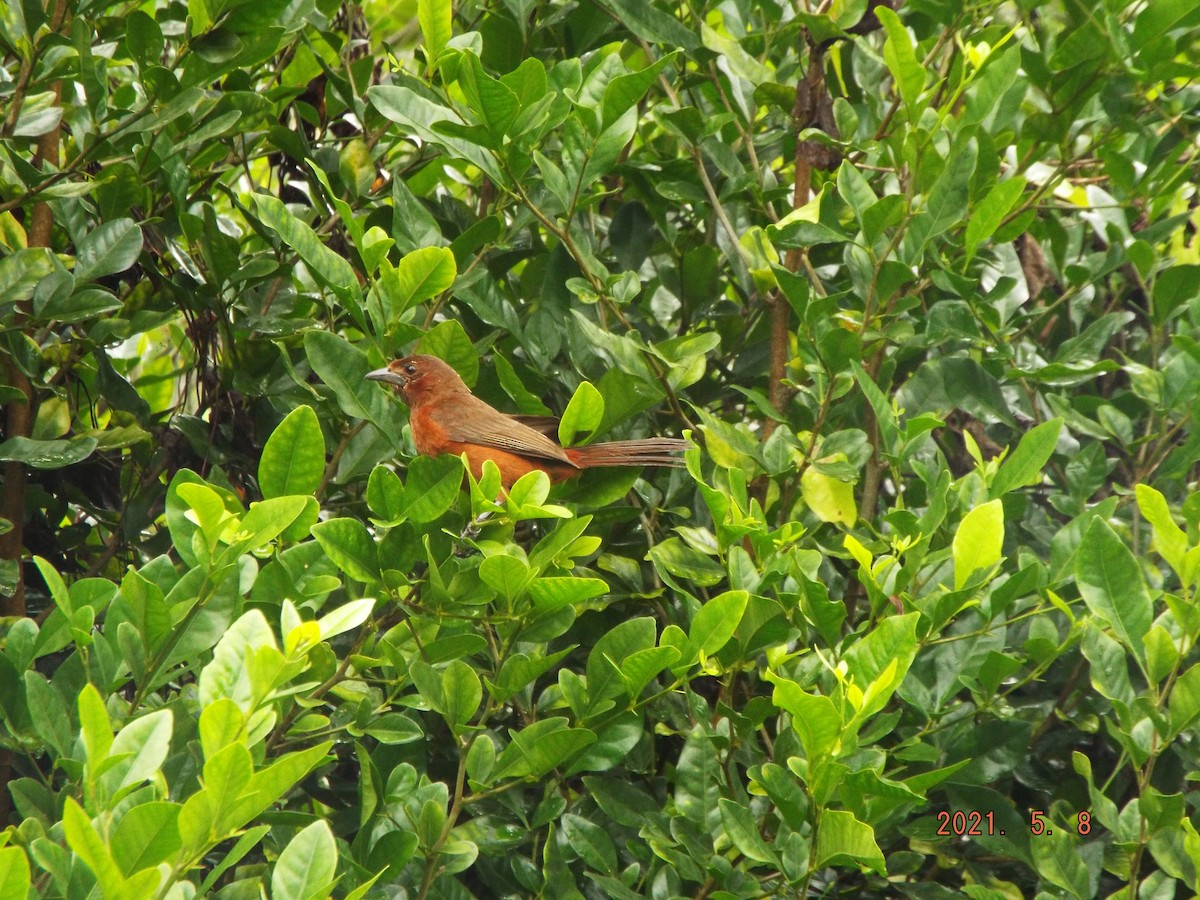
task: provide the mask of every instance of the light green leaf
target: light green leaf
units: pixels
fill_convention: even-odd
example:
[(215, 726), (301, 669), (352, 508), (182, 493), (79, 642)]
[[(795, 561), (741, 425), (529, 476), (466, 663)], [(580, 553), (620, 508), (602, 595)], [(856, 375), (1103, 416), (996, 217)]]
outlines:
[(731, 590), (717, 596), (706, 602), (694, 616), (689, 629), (688, 639), (690, 651), (696, 656), (703, 655), (710, 656), (720, 650), (730, 640), (740, 623), (749, 600), (749, 592), (742, 590)]
[(891, 8), (880, 6), (876, 11), (879, 20), (884, 26), (888, 36), (884, 48), (884, 59), (892, 74), (901, 97), (910, 111), (910, 115), (914, 114), (917, 101), (926, 81), (926, 73), (916, 55), (915, 49), (907, 31), (896, 14)]
[(425, 46), (426, 56), (431, 68), (435, 68), (435, 62), (452, 36), (452, 9), (451, 0), (417, 0), (417, 15)]
[(461, 492), (464, 475), (460, 459), (454, 456), (444, 455), (436, 458), (418, 457), (410, 461), (402, 494), (401, 508), (395, 521), (409, 520), (420, 525), (437, 520), (449, 509)]
[(529, 593), (539, 612), (546, 613), (570, 604), (579, 604), (604, 595), (610, 590), (608, 584), (600, 578), (572, 576), (547, 576), (535, 579), (529, 586)]
[(22, 848), (13, 846), (0, 849), (0, 900), (25, 900), (31, 886), (29, 861)]
[(1015, 451), (1002, 463), (993, 480), (989, 492), (990, 498), (999, 498), (1015, 488), (1039, 484), (1042, 479), (1042, 471), (1055, 449), (1063, 422), (1059, 417), (1031, 428), (1021, 439)]
[(127, 877), (140, 870), (153, 867), (172, 858), (180, 850), (181, 842), (178, 822), (181, 804), (165, 801), (150, 801), (131, 807), (122, 817), (113, 834), (111, 843), (114, 860)]
[(376, 601), (372, 598), (364, 598), (348, 602), (326, 614), (318, 620), (321, 640), (328, 640), (333, 637), (356, 628), (369, 618)]
[(720, 798), (718, 804), (725, 833), (737, 849), (750, 860), (761, 863), (772, 863), (775, 859), (774, 855), (759, 833), (759, 826), (752, 811), (748, 805), (735, 802), (727, 798)]
[(886, 867), (883, 855), (876, 841), (874, 830), (867, 824), (860, 821), (849, 811), (827, 809), (822, 813), (817, 839), (815, 865), (822, 867), (839, 863), (847, 863), (866, 866), (880, 875), (886, 875)]
[(386, 713), (370, 721), (365, 730), (367, 734), (384, 744), (395, 745), (410, 743), (426, 738), (425, 731), (423, 727), (404, 714), (398, 713)]
[(103, 700), (94, 685), (87, 683), (80, 692), (78, 699), (78, 709), (83, 740), (89, 769), (94, 773), (108, 757), (113, 740), (112, 726)]
[(1000, 562), (1005, 531), (1002, 501), (996, 499), (983, 504), (973, 509), (964, 516), (953, 539), (952, 546), (955, 580), (955, 590), (960, 590), (976, 571), (989, 570)]
[(96, 876), (100, 883), (113, 887), (120, 887), (124, 882), (114, 862), (106, 842), (101, 836), (78, 802), (71, 796), (67, 794), (63, 811), (62, 827), (68, 847), (84, 861)]
[(1140, 484), (1134, 487), (1139, 510), (1154, 529), (1152, 546), (1172, 568), (1180, 578), (1184, 578), (1185, 560), (1188, 549), (1188, 539), (1186, 534), (1176, 523), (1164, 496), (1156, 490), (1146, 485)]
[(805, 503), (821, 521), (853, 526), (858, 518), (858, 514), (853, 484), (827, 475), (819, 471), (814, 466), (808, 466), (801, 475), (801, 493)]
[(327, 822), (316, 821), (299, 832), (284, 849), (274, 867), (271, 879), (271, 896), (277, 900), (312, 900), (328, 896), (336, 871), (338, 855), (333, 834)]
[(380, 283), (390, 306), (390, 316), (393, 321), (412, 306), (425, 300), (436, 296), (451, 287), (457, 274), (455, 258), (451, 249), (442, 247), (425, 247), (406, 254), (395, 268), (387, 271)]
[(501, 554), (482, 560), (478, 571), (482, 581), (510, 602), (523, 594), (532, 576), (528, 566), (522, 559), (506, 554)]
[(575, 441), (576, 435), (583, 431), (585, 441), (591, 437), (603, 418), (604, 410), (604, 399), (598, 390), (589, 382), (584, 381), (579, 384), (561, 417), (558, 429), (559, 442), (564, 446), (571, 446)]
[(474, 53), (466, 50), (461, 57), (458, 79), (472, 111), (483, 122), (496, 138), (506, 136), (520, 109), (520, 102), (516, 94), (510, 87), (499, 80), (493, 78), (485, 72), (479, 59)]
[(113, 757), (128, 755), (125, 759), (120, 760), (104, 773), (103, 780), (114, 794), (123, 789), (140, 783), (154, 776), (161, 768), (168, 755), (173, 726), (173, 716), (170, 709), (161, 709), (140, 717), (124, 725), (113, 741), (109, 755)]

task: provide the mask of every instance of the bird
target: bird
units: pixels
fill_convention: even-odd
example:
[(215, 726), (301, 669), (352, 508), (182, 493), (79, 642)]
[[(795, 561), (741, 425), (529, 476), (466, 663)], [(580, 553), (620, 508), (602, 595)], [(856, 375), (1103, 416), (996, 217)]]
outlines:
[(438, 357), (418, 353), (392, 361), (388, 366), (368, 372), (366, 378), (388, 384), (404, 401), (410, 409), (409, 422), (414, 446), (419, 454), (434, 457), (444, 454), (465, 455), (474, 478), (481, 479), (484, 461), (493, 460), (500, 472), (502, 485), (506, 490), (525, 474), (537, 470), (545, 471), (553, 483), (563, 481), (593, 467), (656, 466), (683, 466), (680, 454), (691, 446), (688, 440), (663, 438), (617, 441), (565, 449), (555, 438), (559, 419), (552, 416), (506, 415), (473, 394), (454, 368)]

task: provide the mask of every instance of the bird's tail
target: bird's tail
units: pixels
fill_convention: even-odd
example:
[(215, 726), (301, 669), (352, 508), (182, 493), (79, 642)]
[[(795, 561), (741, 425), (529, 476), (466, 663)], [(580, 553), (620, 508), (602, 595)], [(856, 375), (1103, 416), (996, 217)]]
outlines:
[(685, 463), (679, 456), (692, 445), (687, 440), (667, 438), (650, 438), (646, 439), (600, 443), (566, 450), (568, 457), (580, 468), (654, 465), (661, 466), (681, 466)]

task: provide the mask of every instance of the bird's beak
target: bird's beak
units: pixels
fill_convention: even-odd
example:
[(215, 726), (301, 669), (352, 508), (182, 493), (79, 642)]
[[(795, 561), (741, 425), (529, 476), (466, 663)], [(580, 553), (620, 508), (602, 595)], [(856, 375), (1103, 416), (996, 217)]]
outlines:
[(368, 372), (365, 377), (370, 380), (374, 380), (394, 385), (403, 388), (406, 383), (404, 377), (391, 371), (385, 367)]

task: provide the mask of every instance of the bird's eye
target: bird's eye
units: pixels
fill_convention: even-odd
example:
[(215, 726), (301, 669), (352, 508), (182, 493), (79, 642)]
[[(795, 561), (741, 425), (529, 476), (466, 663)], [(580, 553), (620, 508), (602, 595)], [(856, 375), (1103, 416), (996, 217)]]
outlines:
[(417, 370), (416, 366), (412, 363), (405, 365), (404, 370), (406, 374), (411, 375), (416, 374)]

